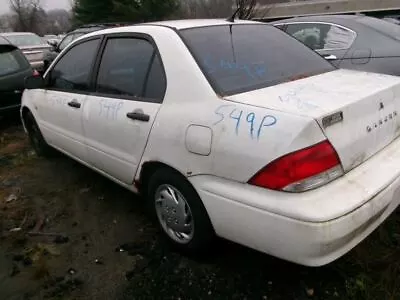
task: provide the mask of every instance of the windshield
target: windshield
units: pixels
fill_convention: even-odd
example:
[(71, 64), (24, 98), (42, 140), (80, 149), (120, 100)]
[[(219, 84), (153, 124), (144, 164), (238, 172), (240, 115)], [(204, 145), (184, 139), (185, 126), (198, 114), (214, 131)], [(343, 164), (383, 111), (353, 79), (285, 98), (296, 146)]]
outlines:
[(73, 34), (67, 35), (62, 41), (59, 46), (59, 50), (61, 51), (65, 48), (72, 42), (78, 38), (84, 35), (86, 33), (75, 33)]
[(11, 48), (6, 46), (2, 47), (0, 45), (0, 77), (6, 75), (14, 73), (29, 68), (29, 64), (23, 56), (19, 51), (20, 50), (14, 50)]
[(295, 39), (280, 30), (269, 25), (261, 24), (234, 24), (230, 25), (214, 26), (186, 29), (180, 32), (200, 67), (217, 93), (224, 95), (230, 95), (270, 86), (304, 77), (331, 71), (335, 69), (330, 63)]
[(16, 35), (10, 35), (5, 37), (12, 43), (10, 44), (12, 44), (18, 47), (25, 46), (36, 46), (43, 45), (44, 43), (42, 39), (38, 36), (34, 34), (27, 34), (25, 35), (20, 34)]

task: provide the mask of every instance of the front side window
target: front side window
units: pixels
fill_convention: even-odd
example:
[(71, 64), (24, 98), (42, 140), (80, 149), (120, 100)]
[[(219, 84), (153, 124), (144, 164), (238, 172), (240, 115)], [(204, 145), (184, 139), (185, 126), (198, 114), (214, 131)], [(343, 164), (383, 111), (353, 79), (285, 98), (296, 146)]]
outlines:
[(324, 50), (347, 49), (351, 46), (355, 38), (355, 33), (349, 30), (342, 27), (329, 24), (319, 23), (298, 23), (294, 24), (288, 24), (286, 29), (287, 33), (291, 35), (309, 47), (314, 50)]
[(103, 94), (126, 97), (142, 97), (162, 100), (165, 90), (165, 79), (160, 59), (155, 49), (151, 43), (146, 40), (137, 38), (110, 38), (107, 42), (102, 58), (99, 70), (96, 87), (96, 92)]
[(89, 88), (89, 81), (91, 68), (97, 53), (100, 41), (99, 39), (93, 39), (95, 40), (86, 41), (71, 48), (61, 58), (50, 72), (50, 83), (48, 87), (68, 91), (78, 91), (86, 92)]
[(226, 95), (253, 90), (274, 85), (297, 78), (327, 72), (335, 69), (332, 65), (315, 53), (280, 30), (272, 26), (263, 24), (235, 24), (186, 29), (181, 31), (181, 35), (194, 56), (201, 69), (215, 89), (220, 94)]

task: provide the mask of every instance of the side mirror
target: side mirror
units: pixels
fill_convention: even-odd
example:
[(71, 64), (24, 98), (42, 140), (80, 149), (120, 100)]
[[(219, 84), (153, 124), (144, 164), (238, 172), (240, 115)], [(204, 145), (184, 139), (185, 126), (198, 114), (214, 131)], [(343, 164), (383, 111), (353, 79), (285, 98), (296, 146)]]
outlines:
[(25, 78), (25, 80), (24, 85), (25, 89), (41, 89), (45, 87), (45, 82), (42, 76), (37, 76), (33, 75)]

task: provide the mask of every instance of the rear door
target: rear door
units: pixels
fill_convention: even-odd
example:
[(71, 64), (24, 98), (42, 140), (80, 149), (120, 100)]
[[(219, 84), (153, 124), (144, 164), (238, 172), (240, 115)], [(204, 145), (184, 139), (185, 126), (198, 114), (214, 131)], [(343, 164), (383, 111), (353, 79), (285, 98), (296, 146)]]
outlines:
[(99, 65), (97, 78), (95, 80), (95, 92), (88, 97), (84, 112), (83, 124), (89, 160), (91, 164), (115, 178), (127, 184), (131, 184), (148, 139), (152, 126), (162, 102), (166, 88), (166, 79), (160, 56), (155, 45), (148, 36), (138, 35), (112, 35), (107, 38)]
[(25, 77), (32, 75), (32, 70), (29, 63), (21, 52), (16, 47), (9, 45), (0, 45), (0, 112), (6, 110), (20, 107), (21, 97), (24, 87), (24, 81)]
[(317, 52), (336, 66), (339, 66), (340, 62), (343, 58), (355, 40), (356, 36), (355, 32), (342, 26), (336, 24), (313, 22), (301, 22), (299, 23), (292, 23), (286, 24), (286, 32)]

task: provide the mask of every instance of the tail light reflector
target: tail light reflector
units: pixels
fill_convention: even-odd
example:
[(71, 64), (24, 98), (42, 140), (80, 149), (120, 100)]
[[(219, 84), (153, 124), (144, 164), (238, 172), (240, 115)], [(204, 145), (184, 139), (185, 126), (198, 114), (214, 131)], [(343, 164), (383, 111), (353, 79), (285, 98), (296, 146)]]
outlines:
[(328, 140), (326, 140), (308, 148), (302, 149), (279, 158), (272, 162), (262, 169), (254, 176), (250, 179), (249, 184), (274, 190), (278, 190), (292, 192), (302, 192), (319, 187), (343, 175), (343, 170), (341, 166), (339, 158), (335, 150)]

